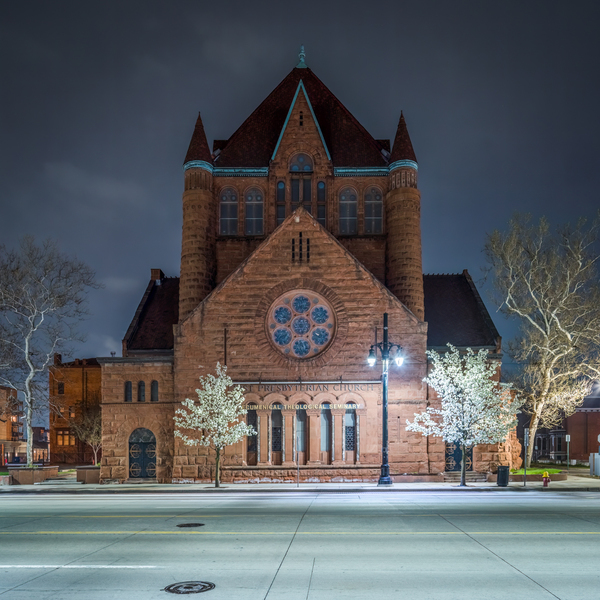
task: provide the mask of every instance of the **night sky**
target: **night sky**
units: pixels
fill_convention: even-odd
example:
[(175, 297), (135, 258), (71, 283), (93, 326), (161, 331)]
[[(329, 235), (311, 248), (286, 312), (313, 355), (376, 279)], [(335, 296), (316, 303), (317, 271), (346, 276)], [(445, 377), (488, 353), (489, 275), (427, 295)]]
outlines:
[[(326, 1), (282, 2), (122, 1), (78, 2), (1, 2), (0, 11), (0, 242), (13, 247), (24, 234), (58, 239), (63, 250), (91, 264), (105, 288), (90, 294), (92, 317), (85, 325), (89, 340), (78, 349), (78, 357), (120, 355), (121, 341), (150, 277), (150, 268), (161, 268), (169, 277), (180, 274), (182, 164), (199, 110), (209, 139), (227, 139), (297, 63), (299, 46), (305, 44), (307, 64), (375, 138), (393, 138), (402, 108), (420, 166), (424, 272), (431, 273), (470, 271), (476, 281), (482, 277), (484, 233), (504, 227), (515, 211), (548, 216), (553, 224), (593, 215), (599, 206), (600, 172), (600, 2), (484, 2)], [(510, 329), (487, 303), (502, 336), (510, 338)]]

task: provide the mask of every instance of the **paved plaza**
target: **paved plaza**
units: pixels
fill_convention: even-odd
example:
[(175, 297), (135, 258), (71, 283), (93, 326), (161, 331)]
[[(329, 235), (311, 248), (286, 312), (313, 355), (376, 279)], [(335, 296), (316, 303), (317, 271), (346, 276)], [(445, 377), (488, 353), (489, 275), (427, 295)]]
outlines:
[[(174, 596), (162, 590), (170, 584), (188, 581), (214, 582), (214, 590), (192, 597), (229, 600), (422, 599), (537, 599), (590, 600), (597, 598), (600, 587), (600, 494), (596, 492), (554, 491), (430, 491), (324, 490), (288, 492), (246, 490), (214, 494), (182, 493), (76, 494), (0, 494), (0, 597), (10, 599), (167, 599)], [(176, 527), (188, 523), (202, 523), (200, 527)]]

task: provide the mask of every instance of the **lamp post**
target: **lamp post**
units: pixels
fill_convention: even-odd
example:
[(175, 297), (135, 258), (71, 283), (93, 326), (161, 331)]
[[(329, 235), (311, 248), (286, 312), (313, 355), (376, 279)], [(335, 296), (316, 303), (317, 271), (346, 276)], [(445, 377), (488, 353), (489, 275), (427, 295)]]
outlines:
[(388, 379), (390, 356), (391, 351), (395, 350), (394, 360), (397, 366), (402, 366), (404, 358), (401, 353), (402, 349), (400, 345), (388, 342), (388, 314), (384, 312), (383, 319), (383, 342), (371, 345), (367, 361), (371, 367), (375, 366), (377, 359), (377, 349), (381, 353), (382, 365), (382, 461), (380, 477), (378, 483), (379, 486), (389, 486), (393, 484), (389, 473), (388, 450)]

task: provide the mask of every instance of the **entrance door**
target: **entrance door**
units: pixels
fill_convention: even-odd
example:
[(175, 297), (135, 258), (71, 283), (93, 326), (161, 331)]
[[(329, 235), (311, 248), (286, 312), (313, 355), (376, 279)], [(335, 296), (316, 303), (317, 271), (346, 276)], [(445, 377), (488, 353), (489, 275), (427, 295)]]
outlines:
[(137, 428), (131, 435), (129, 439), (129, 478), (156, 478), (156, 440), (154, 435), (150, 430), (143, 428)]
[[(445, 452), (445, 472), (461, 472), (461, 466), (462, 454), (460, 444), (450, 443), (447, 442)], [(466, 471), (473, 471), (473, 462), (472, 457), (473, 451), (472, 447), (467, 449), (466, 453)]]

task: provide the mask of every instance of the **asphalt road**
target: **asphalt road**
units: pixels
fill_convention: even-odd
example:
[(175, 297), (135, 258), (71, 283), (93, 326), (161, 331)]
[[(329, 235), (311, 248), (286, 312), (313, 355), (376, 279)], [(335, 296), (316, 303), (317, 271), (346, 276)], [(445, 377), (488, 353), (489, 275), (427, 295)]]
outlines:
[[(254, 493), (246, 492), (223, 495), (165, 494), (109, 495), (8, 495), (0, 498), (0, 599), (165, 599), (177, 597), (162, 590), (172, 583), (191, 581), (211, 581), (216, 587), (204, 594), (185, 596), (218, 600), (428, 599), (528, 599), (594, 600), (600, 597), (600, 494), (580, 492), (512, 493), (488, 492), (472, 493)], [(203, 523), (201, 528), (177, 528), (183, 523)]]

